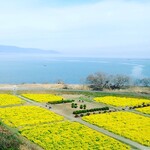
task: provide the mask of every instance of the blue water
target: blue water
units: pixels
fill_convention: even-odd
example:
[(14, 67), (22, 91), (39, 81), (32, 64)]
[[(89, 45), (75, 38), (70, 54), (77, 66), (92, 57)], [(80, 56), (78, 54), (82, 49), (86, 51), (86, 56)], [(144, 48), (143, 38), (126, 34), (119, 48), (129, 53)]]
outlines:
[(17, 84), (22, 83), (55, 83), (59, 80), (63, 80), (66, 83), (83, 83), (86, 77), (90, 74), (97, 72), (104, 72), (110, 74), (123, 74), (131, 76), (135, 78), (137, 78), (150, 77), (150, 59), (127, 59), (105, 58), (79, 58), (67, 57), (45, 56), (15, 56), (1, 55), (0, 58), (0, 83), (13, 83)]

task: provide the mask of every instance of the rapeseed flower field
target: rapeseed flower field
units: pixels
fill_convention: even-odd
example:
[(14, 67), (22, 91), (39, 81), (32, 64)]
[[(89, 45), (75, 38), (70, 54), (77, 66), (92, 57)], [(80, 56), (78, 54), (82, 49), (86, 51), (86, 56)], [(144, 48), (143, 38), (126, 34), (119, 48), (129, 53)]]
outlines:
[(59, 96), (51, 94), (22, 94), (22, 96), (23, 96), (37, 102), (53, 102), (62, 101), (63, 99), (63, 97), (61, 96)]
[(148, 104), (150, 103), (150, 100), (137, 98), (122, 97), (108, 96), (104, 96), (106, 97), (96, 97), (93, 99), (97, 102), (100, 102), (111, 105), (116, 106), (124, 107), (127, 106), (133, 106), (142, 105), (143, 103)]
[(149, 107), (137, 108), (136, 110), (146, 114), (149, 114), (150, 116), (150, 105)]
[(101, 114), (97, 114), (88, 116), (84, 116), (82, 119), (90, 123), (106, 129), (120, 135), (130, 139), (137, 142), (141, 143), (143, 145), (150, 146), (150, 119), (149, 117), (145, 117), (141, 115), (136, 114), (129, 112), (110, 112), (112, 113)]
[(117, 150), (121, 149), (122, 150), (126, 150), (130, 149), (130, 147), (114, 139), (96, 131), (89, 128), (76, 122), (63, 121), (65, 122), (60, 122), (49, 124), (38, 126), (23, 128), (20, 131), (22, 135), (26, 137), (30, 140), (44, 148), (46, 150), (78, 150), (105, 150)]
[(9, 94), (0, 94), (0, 106), (6, 106), (20, 104), (24, 103), (24, 101), (17, 97), (13, 95)]
[(15, 107), (0, 108), (0, 117), (4, 123), (12, 127), (22, 127), (28, 125), (36, 125), (46, 123), (54, 122), (59, 121), (61, 121), (65, 118), (63, 117), (58, 115), (53, 112), (37, 106), (19, 106)]

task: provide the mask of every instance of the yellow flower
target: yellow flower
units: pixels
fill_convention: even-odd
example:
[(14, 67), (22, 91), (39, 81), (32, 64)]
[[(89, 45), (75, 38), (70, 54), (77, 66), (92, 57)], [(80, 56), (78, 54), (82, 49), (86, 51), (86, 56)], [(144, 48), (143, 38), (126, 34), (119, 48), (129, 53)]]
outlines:
[(34, 125), (46, 123), (58, 121), (60, 121), (64, 119), (64, 117), (58, 115), (53, 112), (37, 106), (20, 106), (18, 107), (12, 107), (4, 108), (0, 108), (0, 117), (4, 123), (5, 123), (10, 126), (15, 127), (30, 125)]
[(107, 96), (103, 97), (96, 97), (93, 99), (97, 102), (103, 102), (101, 103), (109, 104), (115, 106), (124, 106), (122, 107), (127, 106), (133, 106), (142, 105), (143, 103), (148, 104), (150, 103), (150, 100), (144, 99), (133, 98), (121, 97)]
[(23, 94), (21, 95), (32, 100), (39, 102), (51, 102), (62, 101), (63, 99), (63, 97), (51, 94)]
[(63, 121), (65, 122), (59, 122), (50, 124), (40, 125), (42, 126), (27, 127), (22, 129), (21, 132), (22, 135), (27, 137), (28, 139), (33, 141), (41, 146), (46, 150), (56, 150), (56, 148), (60, 150), (73, 150), (80, 149), (78, 150), (97, 149), (108, 150), (117, 149), (126, 150), (130, 149), (130, 147), (114, 139), (96, 131), (89, 128), (76, 122)]
[(7, 94), (0, 94), (0, 106), (5, 106), (12, 105), (21, 104), (25, 102), (23, 101), (19, 98), (13, 95)]
[(149, 146), (150, 146), (150, 119), (149, 117), (145, 117), (141, 115), (133, 114), (135, 113), (125, 112), (113, 112), (111, 113), (101, 114), (97, 114), (88, 116), (84, 116), (82, 119), (92, 124), (94, 124), (100, 127), (102, 127), (108, 130), (120, 135), (128, 138), (134, 141), (136, 141), (144, 145)]
[(150, 105), (149, 107), (145, 107), (136, 109), (138, 111), (142, 112), (146, 114), (150, 114)]

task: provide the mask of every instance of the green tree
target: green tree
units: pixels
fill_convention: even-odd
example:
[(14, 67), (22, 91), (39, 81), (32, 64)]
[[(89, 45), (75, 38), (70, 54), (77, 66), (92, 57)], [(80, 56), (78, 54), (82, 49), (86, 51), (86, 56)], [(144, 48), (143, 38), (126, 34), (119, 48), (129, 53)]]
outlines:
[(83, 105), (80, 105), (80, 109), (83, 109)]
[(86, 109), (86, 104), (85, 105), (84, 103), (83, 108)]

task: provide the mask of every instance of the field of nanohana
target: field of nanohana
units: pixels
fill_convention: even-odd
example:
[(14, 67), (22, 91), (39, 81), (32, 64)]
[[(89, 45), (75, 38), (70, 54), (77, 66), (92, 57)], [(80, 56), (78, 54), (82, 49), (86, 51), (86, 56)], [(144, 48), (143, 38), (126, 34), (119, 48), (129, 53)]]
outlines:
[(19, 98), (13, 95), (7, 94), (0, 94), (0, 106), (6, 106), (20, 104), (24, 103), (24, 101), (23, 101)]
[(51, 94), (22, 94), (22, 96), (23, 96), (30, 99), (35, 101), (38, 102), (51, 102), (62, 101), (63, 99), (63, 97)]
[(59, 121), (61, 121), (65, 118), (63, 117), (58, 115), (53, 112), (37, 106), (16, 106), (18, 107), (14, 107), (0, 108), (0, 117), (4, 123), (12, 127), (22, 127), (28, 125), (36, 125), (46, 123), (54, 122)]
[(149, 114), (150, 116), (150, 105), (149, 107), (137, 108), (136, 110), (146, 114)]
[(143, 145), (150, 146), (150, 119), (149, 117), (145, 117), (141, 115), (133, 114), (135, 113), (125, 112), (114, 112), (110, 113), (102, 114), (97, 114), (83, 117), (82, 119), (90, 123), (106, 129), (120, 135), (130, 139), (137, 142), (141, 143)]
[(75, 150), (77, 149), (82, 150), (109, 150), (120, 150), (118, 149), (125, 150), (130, 149), (130, 147), (118, 141), (103, 134), (93, 130), (79, 123), (75, 122), (63, 121), (65, 122), (59, 122), (54, 124), (48, 124), (40, 126), (29, 127), (21, 129), (21, 134), (26, 137), (30, 140), (36, 143), (42, 147), (46, 150), (70, 150), (68, 149)]
[(110, 150), (114, 149), (115, 150), (117, 149), (126, 150), (130, 149), (130, 147), (114, 139), (80, 124), (75, 122), (64, 121), (64, 117), (58, 115), (50, 111), (40, 107), (36, 106), (16, 106), (14, 107), (0, 108), (0, 117), (3, 122), (7, 125), (11, 126), (12, 127), (17, 127), (22, 135), (26, 137), (30, 140), (44, 148), (46, 150), (53, 150), (60, 149), (58, 150), (80, 149), (84, 150), (91, 149), (97, 149)]
[[(126, 150), (130, 149), (130, 146), (103, 134), (88, 127), (79, 123), (75, 122), (66, 121), (64, 117), (57, 114), (47, 109), (38, 106), (28, 105), (20, 106), (16, 106), (10, 107), (11, 105), (24, 103), (21, 99), (15, 96), (8, 94), (0, 94), (0, 106), (7, 106), (9, 107), (0, 108), (0, 118), (2, 122), (9, 126), (14, 128), (18, 128), (19, 132), (24, 136), (33, 142), (37, 144), (46, 150), (57, 150), (55, 149), (64, 150), (73, 150), (77, 149), (88, 150), (119, 150)], [(148, 117), (125, 111), (120, 111), (118, 112), (113, 112), (101, 114), (95, 114), (88, 116), (81, 117), (83, 120), (88, 122), (120, 135), (142, 144), (146, 146), (150, 146), (150, 118)], [(143, 99), (120, 97), (106, 96), (104, 97), (98, 97), (94, 98), (95, 101), (104, 103), (116, 106), (133, 106), (150, 103), (150, 100)], [(38, 102), (51, 102), (62, 101), (63, 97), (50, 94), (21, 94), (25, 97)], [(150, 107), (145, 107), (136, 109), (138, 111), (145, 113), (150, 114)]]
[(110, 96), (106, 96), (104, 97), (96, 97), (93, 99), (97, 102), (100, 102), (111, 105), (116, 106), (124, 107), (127, 106), (133, 106), (142, 105), (143, 103), (148, 104), (150, 103), (150, 100), (144, 99), (135, 98), (121, 97)]

